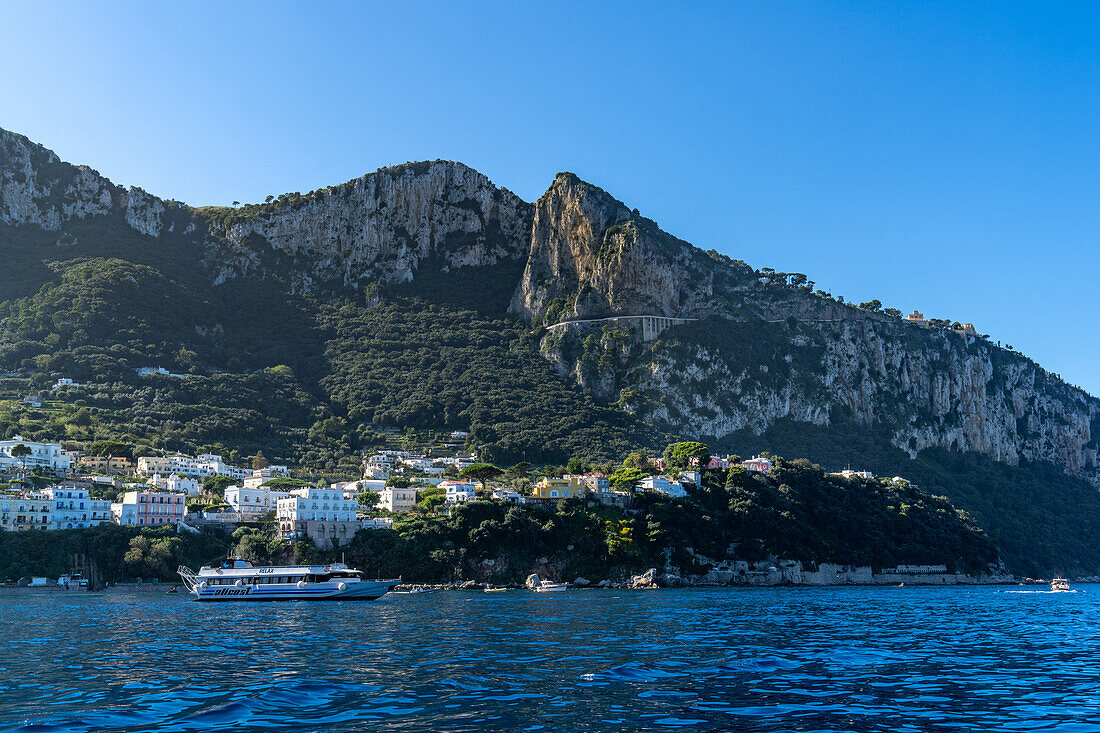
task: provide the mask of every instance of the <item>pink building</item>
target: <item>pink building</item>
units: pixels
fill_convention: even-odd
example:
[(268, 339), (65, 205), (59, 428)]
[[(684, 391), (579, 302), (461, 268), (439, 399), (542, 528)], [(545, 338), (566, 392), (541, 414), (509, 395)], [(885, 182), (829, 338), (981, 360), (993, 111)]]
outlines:
[(132, 491), (124, 493), (123, 502), (111, 504), (112, 521), (121, 525), (155, 526), (164, 525), (175, 525), (183, 519), (185, 507), (185, 494), (150, 491)]
[(729, 469), (731, 464), (727, 458), (712, 457), (706, 467), (707, 469), (714, 470), (725, 470)]

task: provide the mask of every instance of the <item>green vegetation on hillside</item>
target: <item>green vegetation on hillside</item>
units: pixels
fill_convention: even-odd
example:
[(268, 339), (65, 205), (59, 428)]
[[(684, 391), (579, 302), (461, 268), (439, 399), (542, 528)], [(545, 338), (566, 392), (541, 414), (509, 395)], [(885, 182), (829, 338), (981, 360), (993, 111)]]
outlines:
[(1055, 465), (1024, 462), (1014, 467), (978, 454), (934, 449), (922, 451), (916, 460), (889, 444), (889, 433), (881, 426), (865, 426), (841, 419), (826, 428), (782, 419), (761, 437), (745, 432), (733, 437), (727, 445), (747, 453), (763, 450), (807, 456), (812, 460), (831, 466), (870, 470), (885, 476), (901, 475), (919, 486), (926, 493), (946, 496), (956, 507), (965, 511), (996, 541), (1008, 569), (1016, 574), (1038, 577), (1060, 574), (1069, 576), (1092, 575), (1100, 572), (1100, 493), (1087, 482), (1066, 475)]
[[(321, 551), (302, 541), (289, 546), (272, 532), (243, 528), (226, 537), (107, 525), (90, 529), (43, 532), (0, 533), (0, 579), (65, 573), (78, 558), (93, 568), (100, 582), (140, 577), (174, 580), (177, 564), (207, 564), (228, 550), (259, 563), (333, 560), (346, 554), (348, 562), (371, 574), (402, 577), (411, 582), (441, 582), (470, 579), (515, 583), (533, 571), (569, 580), (581, 575), (591, 579), (620, 578), (651, 566), (691, 576), (705, 571), (704, 557), (712, 561), (780, 559), (889, 567), (899, 564), (944, 564), (951, 568), (980, 574), (997, 565), (997, 549), (969, 517), (946, 501), (905, 484), (831, 476), (806, 460), (787, 462), (779, 458), (767, 477), (735, 468), (728, 472), (704, 471), (703, 487), (690, 487), (688, 497), (675, 499), (653, 492), (636, 492), (630, 510), (603, 506), (589, 499), (570, 499), (548, 505), (511, 505), (477, 500), (436, 515), (443, 497), (429, 489), (415, 513), (397, 517), (393, 529), (361, 530), (347, 546)], [(478, 473), (496, 473), (484, 467)]]
[(0, 580), (15, 581), (22, 577), (43, 576), (56, 578), (78, 567), (86, 568), (96, 583), (117, 582), (139, 578), (158, 578), (165, 581), (178, 580), (176, 569), (181, 563), (195, 567), (222, 557), (229, 546), (227, 538), (204, 534), (177, 533), (171, 528), (149, 528), (123, 527), (107, 523), (93, 528), (49, 531), (0, 532)]
[[(259, 449), (276, 459), (329, 470), (356, 471), (362, 451), (380, 443), (380, 428), (463, 429), (490, 460), (563, 461), (572, 454), (606, 458), (634, 445), (662, 443), (665, 437), (631, 416), (604, 406), (555, 373), (539, 353), (537, 335), (505, 312), (521, 264), (447, 272), (428, 262), (412, 284), (367, 288), (367, 295), (338, 290), (323, 298), (294, 294), (279, 278), (240, 278), (213, 287), (194, 247), (167, 234), (155, 244), (109, 219), (95, 225), (73, 224), (76, 245), (58, 250), (50, 234), (29, 227), (0, 229), (0, 255), (13, 265), (0, 282), (15, 297), (0, 301), (0, 369), (33, 375), (12, 381), (9, 398), (21, 398), (25, 390), (44, 389), (62, 375), (82, 383), (58, 393), (48, 407), (37, 411), (0, 403), (0, 434), (77, 443), (119, 439), (143, 450), (236, 452), (249, 456)], [(188, 377), (137, 377), (136, 368), (158, 365)]]
[(409, 516), (398, 519), (393, 530), (362, 531), (341, 552), (354, 564), (371, 572), (423, 582), (475, 579), (497, 582), (520, 582), (530, 571), (541, 570), (562, 579), (620, 577), (649, 567), (666, 568), (690, 575), (701, 571), (696, 554), (718, 561), (737, 559), (756, 561), (772, 556), (795, 560), (890, 567), (900, 564), (939, 564), (969, 572), (986, 572), (998, 563), (996, 548), (968, 516), (955, 510), (948, 501), (903, 484), (829, 476), (806, 460), (780, 462), (769, 476), (751, 474), (737, 467), (728, 474), (708, 471), (704, 486), (681, 500), (646, 491), (636, 494), (634, 511), (603, 507), (584, 500), (561, 501), (554, 507), (512, 506), (480, 501), (457, 507), (451, 516)]
[(598, 404), (555, 373), (538, 352), (538, 338), (523, 323), (504, 315), (517, 273), (500, 266), (444, 275), (427, 272), (408, 285), (385, 288), (381, 303), (366, 309), (349, 302), (323, 310), (321, 320), (331, 334), (325, 354), (330, 370), (320, 383), (346, 422), (330, 427), (333, 441), (364, 424), (469, 430), (472, 443), (487, 446), (482, 457), (496, 461), (558, 462), (571, 455), (601, 458), (624, 453), (635, 445), (663, 444), (665, 437), (629, 415)]

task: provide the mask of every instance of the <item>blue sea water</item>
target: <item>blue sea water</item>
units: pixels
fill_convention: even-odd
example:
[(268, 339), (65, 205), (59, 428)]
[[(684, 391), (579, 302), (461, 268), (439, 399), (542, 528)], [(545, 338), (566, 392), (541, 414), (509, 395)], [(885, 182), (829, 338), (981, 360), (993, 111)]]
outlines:
[(1100, 586), (1081, 586), (1078, 593), (1051, 594), (1017, 587), (764, 589), (573, 591), (558, 594), (450, 592), (388, 596), (374, 603), (199, 604), (180, 594), (0, 594), (0, 731), (203, 731), (500, 730), (547, 731), (620, 730), (867, 731), (1100, 731)]

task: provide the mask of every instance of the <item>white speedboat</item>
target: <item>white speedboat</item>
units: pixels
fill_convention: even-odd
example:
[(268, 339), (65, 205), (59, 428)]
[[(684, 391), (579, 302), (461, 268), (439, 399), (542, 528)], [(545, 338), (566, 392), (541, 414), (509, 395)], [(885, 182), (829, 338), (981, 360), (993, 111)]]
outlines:
[(539, 592), (553, 592), (568, 590), (568, 583), (555, 583), (543, 581), (533, 587), (534, 591)]
[(1068, 580), (1063, 578), (1053, 578), (1051, 584), (1051, 592), (1061, 592), (1070, 591), (1070, 584)]
[(188, 591), (199, 601), (264, 601), (287, 600), (375, 600), (400, 583), (400, 580), (365, 580), (360, 571), (352, 569), (341, 563), (319, 566), (269, 566), (255, 567), (249, 562), (234, 557), (216, 567), (204, 566), (197, 573), (185, 566), (180, 566), (178, 571)]

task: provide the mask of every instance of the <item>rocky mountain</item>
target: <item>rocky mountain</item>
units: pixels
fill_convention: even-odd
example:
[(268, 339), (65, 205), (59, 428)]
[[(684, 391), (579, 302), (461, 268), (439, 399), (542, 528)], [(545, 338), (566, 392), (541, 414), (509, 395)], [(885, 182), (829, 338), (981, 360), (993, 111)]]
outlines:
[[(441, 161), (397, 165), (333, 187), (242, 206), (195, 208), (115, 185), (88, 167), (71, 165), (21, 135), (0, 130), (0, 298), (0, 367), (21, 380), (73, 375), (89, 385), (72, 404), (93, 412), (92, 423), (78, 428), (0, 409), (0, 425), (27, 432), (66, 429), (72, 437), (120, 430), (166, 448), (267, 447), (288, 459), (332, 464), (352, 462), (378, 429), (431, 428), (465, 429), (498, 460), (563, 460), (572, 454), (612, 457), (630, 444), (659, 448), (670, 434), (705, 439), (715, 450), (793, 450), (834, 467), (850, 461), (883, 472), (905, 472), (956, 498), (991, 526), (1008, 515), (978, 478), (993, 476), (1031, 486), (1069, 481), (1066, 493), (1027, 501), (1084, 501), (1077, 479), (1100, 488), (1100, 403), (1023, 356), (962, 330), (914, 325), (874, 304), (859, 308), (816, 290), (806, 276), (772, 272), (683, 242), (596, 186), (562, 172), (532, 205), (463, 164)], [(157, 365), (192, 374), (187, 383), (141, 382), (134, 368)], [(1100, 538), (1082, 524), (1080, 544)], [(953, 456), (973, 457), (962, 469)]]
[[(535, 206), (529, 257), (511, 309), (536, 325), (575, 321), (551, 330), (543, 342), (544, 352), (559, 368), (602, 396), (678, 432), (704, 437), (721, 445), (746, 429), (759, 435), (783, 418), (825, 427), (840, 417), (865, 425), (887, 425), (894, 445), (913, 455), (931, 447), (977, 452), (1013, 465), (1021, 460), (1053, 462), (1100, 487), (1100, 401), (1061, 381), (1024, 356), (996, 346), (976, 334), (915, 325), (884, 313), (844, 304), (805, 285), (793, 285), (675, 239), (602, 190), (562, 173)], [(630, 314), (693, 320), (673, 323), (653, 341), (643, 331), (643, 319), (595, 320)]]
[(411, 280), (424, 262), (435, 261), (444, 271), (461, 267), (487, 266), (524, 257), (523, 243), (530, 228), (531, 207), (508, 190), (495, 187), (485, 176), (459, 163), (436, 161), (383, 169), (347, 183), (305, 195), (287, 195), (268, 204), (237, 209), (207, 209), (199, 212), (208, 216), (207, 263), (216, 283), (261, 272), (262, 250), (273, 250), (288, 259), (284, 266), (304, 290), (335, 283), (354, 288), (372, 282), (399, 282)]
[[(297, 292), (411, 281), (424, 265), (441, 271), (525, 261), (509, 310), (537, 327), (575, 321), (546, 331), (542, 351), (557, 369), (604, 398), (680, 434), (705, 437), (720, 444), (745, 430), (760, 434), (782, 418), (827, 427), (841, 415), (860, 424), (888, 425), (894, 445), (914, 455), (930, 446), (979, 452), (1001, 462), (1052, 461), (1100, 486), (1099, 455), (1100, 401), (1064, 383), (1023, 356), (995, 346), (977, 335), (912, 325), (897, 318), (843, 304), (804, 285), (790, 285), (713, 252), (706, 253), (674, 237), (600, 189), (562, 172), (533, 206), (463, 164), (439, 161), (386, 168), (335, 187), (237, 208), (192, 209), (133, 188), (121, 189), (88, 167), (64, 164), (51, 152), (19, 135), (0, 131), (0, 223), (55, 232), (63, 245), (71, 222), (113, 217), (152, 241), (175, 233), (201, 246), (203, 268), (211, 285), (280, 272)], [(655, 316), (674, 319), (644, 333), (643, 318), (582, 322), (620, 316)]]

